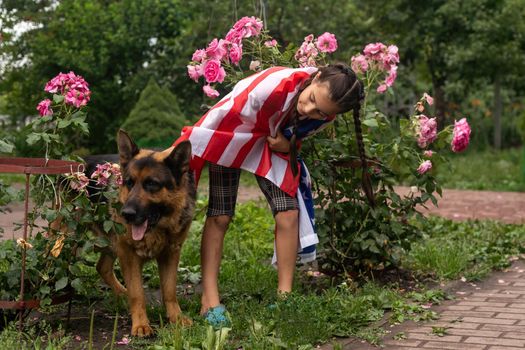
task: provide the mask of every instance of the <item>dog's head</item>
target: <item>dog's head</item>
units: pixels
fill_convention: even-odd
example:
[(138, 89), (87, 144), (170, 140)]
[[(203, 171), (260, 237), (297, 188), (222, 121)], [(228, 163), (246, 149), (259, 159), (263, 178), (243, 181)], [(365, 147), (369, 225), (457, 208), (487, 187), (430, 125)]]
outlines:
[(117, 140), (123, 179), (119, 197), (122, 204), (121, 215), (131, 227), (132, 236), (134, 240), (141, 240), (149, 229), (162, 224), (171, 218), (184, 208), (187, 200), (187, 193), (189, 164), (191, 156), (191, 146), (189, 141), (182, 142), (175, 147), (171, 147), (163, 151), (158, 152), (149, 150), (139, 149), (126, 132), (119, 130)]

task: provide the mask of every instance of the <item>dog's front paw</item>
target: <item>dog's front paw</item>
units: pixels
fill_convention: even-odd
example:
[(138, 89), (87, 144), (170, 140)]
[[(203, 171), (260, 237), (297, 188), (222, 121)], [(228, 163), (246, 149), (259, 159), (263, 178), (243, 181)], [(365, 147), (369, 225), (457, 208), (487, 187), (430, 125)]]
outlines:
[(146, 323), (146, 324), (133, 325), (132, 328), (132, 336), (144, 337), (148, 337), (152, 335), (153, 335), (154, 332), (150, 325)]

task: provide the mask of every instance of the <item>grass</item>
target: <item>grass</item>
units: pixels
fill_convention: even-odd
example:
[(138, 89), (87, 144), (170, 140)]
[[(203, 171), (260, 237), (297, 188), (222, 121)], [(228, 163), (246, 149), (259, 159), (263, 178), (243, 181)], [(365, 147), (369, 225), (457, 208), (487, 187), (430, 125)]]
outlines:
[(449, 188), (475, 190), (510, 191), (525, 191), (525, 158), (523, 146), (519, 148), (509, 149), (498, 151), (491, 150), (483, 151), (468, 151), (464, 154), (453, 155), (449, 157), (450, 163), (441, 165), (437, 173), (437, 179), (443, 188)]
[(411, 269), (425, 273), (430, 273), (441, 279), (455, 279), (462, 276), (470, 280), (479, 280), (494, 269), (500, 269), (510, 265), (509, 258), (525, 252), (525, 227), (521, 225), (510, 225), (489, 221), (477, 221), (455, 222), (439, 218), (430, 218), (428, 222), (423, 229), (426, 233), (422, 240), (414, 243), (412, 249), (406, 257), (406, 266)]

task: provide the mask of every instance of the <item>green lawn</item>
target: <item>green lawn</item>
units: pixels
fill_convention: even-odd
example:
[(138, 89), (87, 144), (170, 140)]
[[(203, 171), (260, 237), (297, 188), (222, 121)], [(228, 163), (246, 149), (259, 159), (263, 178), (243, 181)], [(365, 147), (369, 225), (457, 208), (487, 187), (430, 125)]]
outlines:
[(470, 151), (464, 154), (453, 155), (449, 157), (450, 164), (441, 164), (437, 170), (437, 179), (443, 188), (449, 188), (479, 190), (506, 191), (525, 191), (525, 177), (524, 172), (525, 162), (524, 149), (521, 147), (519, 148), (496, 151), (491, 150), (478, 152)]

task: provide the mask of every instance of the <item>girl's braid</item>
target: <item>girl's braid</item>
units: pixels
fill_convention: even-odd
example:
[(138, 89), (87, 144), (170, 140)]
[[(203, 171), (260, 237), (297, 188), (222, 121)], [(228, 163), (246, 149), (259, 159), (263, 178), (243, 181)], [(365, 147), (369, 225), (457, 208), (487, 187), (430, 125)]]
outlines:
[(372, 207), (376, 206), (375, 205), (374, 195), (367, 163), (364, 144), (363, 140), (361, 124), (360, 119), (360, 102), (353, 110), (353, 115), (356, 138), (359, 156), (361, 161), (362, 171), (362, 187), (369, 202)]
[(338, 63), (320, 69), (321, 73), (320, 80), (329, 82), (330, 90), (332, 98), (343, 112), (352, 110), (358, 151), (361, 162), (362, 170), (362, 187), (371, 206), (375, 206), (374, 194), (369, 173), (362, 133), (360, 118), (361, 102), (365, 96), (364, 85), (357, 77), (354, 71), (344, 63)]

